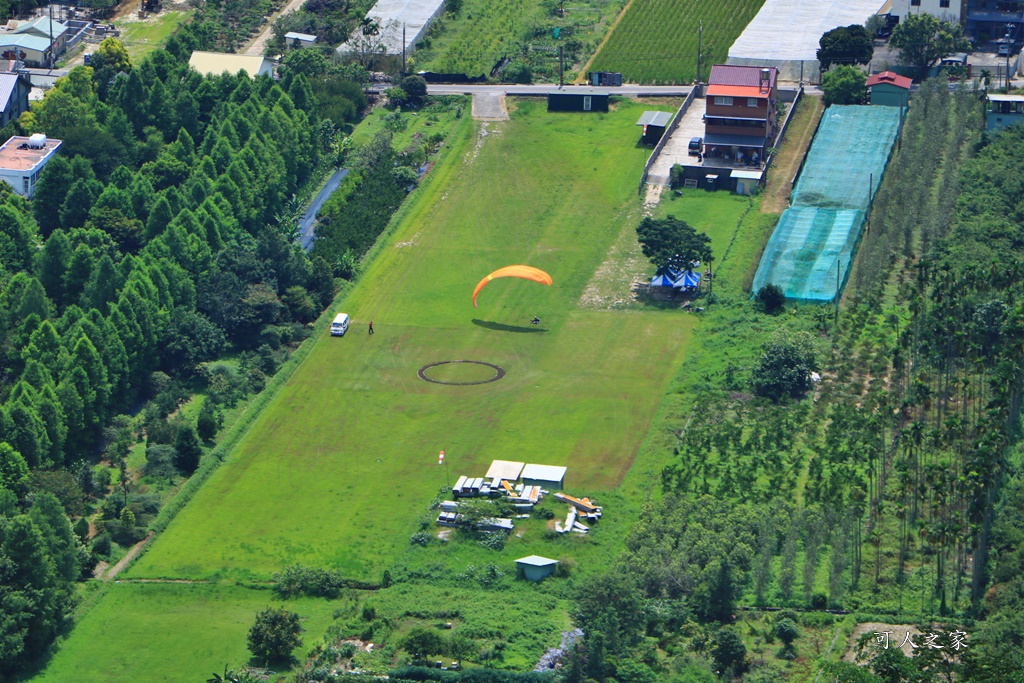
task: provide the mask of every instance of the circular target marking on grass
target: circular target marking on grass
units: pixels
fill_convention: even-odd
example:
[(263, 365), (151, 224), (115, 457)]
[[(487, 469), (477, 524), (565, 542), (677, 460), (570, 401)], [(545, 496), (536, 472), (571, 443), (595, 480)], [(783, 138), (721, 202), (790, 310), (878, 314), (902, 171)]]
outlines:
[[(498, 381), (505, 376), (505, 370), (498, 365), (482, 361), (468, 360), (451, 360), (437, 362), (426, 365), (419, 369), (418, 375), (422, 380), (433, 383), (458, 386), (477, 385)], [(444, 371), (434, 371), (434, 377), (428, 376), (428, 371), (444, 366), (453, 366), (453, 370), (458, 369), (462, 371), (463, 367), (456, 364), (464, 364), (488, 368), (494, 372), (493, 376), (478, 380), (468, 381), (455, 381), (466, 376), (471, 376), (471, 372), (449, 373), (457, 376), (450, 379), (441, 379), (437, 375), (444, 375)]]

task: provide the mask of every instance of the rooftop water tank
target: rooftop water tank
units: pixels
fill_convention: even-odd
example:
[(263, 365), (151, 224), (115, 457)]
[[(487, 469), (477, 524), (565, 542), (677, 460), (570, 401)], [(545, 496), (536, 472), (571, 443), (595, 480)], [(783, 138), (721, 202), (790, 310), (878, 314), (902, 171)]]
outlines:
[(42, 133), (32, 134), (29, 138), (29, 147), (35, 149), (41, 149), (45, 147), (47, 140), (47, 136)]

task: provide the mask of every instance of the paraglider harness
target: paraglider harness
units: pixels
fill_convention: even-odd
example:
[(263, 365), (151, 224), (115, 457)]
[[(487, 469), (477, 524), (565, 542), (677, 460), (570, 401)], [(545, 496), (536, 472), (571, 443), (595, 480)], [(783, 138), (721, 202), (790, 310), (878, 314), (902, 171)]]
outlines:
[(541, 321), (540, 322), (540, 318), (535, 316), (532, 320), (531, 323), (534, 325), (539, 325)]

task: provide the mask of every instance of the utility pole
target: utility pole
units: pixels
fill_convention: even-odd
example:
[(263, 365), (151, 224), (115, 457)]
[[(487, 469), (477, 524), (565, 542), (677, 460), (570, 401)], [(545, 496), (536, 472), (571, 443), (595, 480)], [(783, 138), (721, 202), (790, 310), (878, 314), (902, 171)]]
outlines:
[(407, 49), (406, 45), (406, 25), (403, 21), (402, 38), (403, 43), (402, 56), (402, 70), (403, 76), (406, 72), (406, 53)]
[(702, 45), (703, 23), (701, 19), (699, 23), (698, 40), (697, 65), (696, 76), (696, 82), (699, 86), (701, 82), (702, 60)]
[(50, 56), (49, 54), (50, 69), (54, 69), (54, 52), (53, 29), (53, 21), (52, 4), (48, 5), (49, 15), (49, 25), (50, 47)]

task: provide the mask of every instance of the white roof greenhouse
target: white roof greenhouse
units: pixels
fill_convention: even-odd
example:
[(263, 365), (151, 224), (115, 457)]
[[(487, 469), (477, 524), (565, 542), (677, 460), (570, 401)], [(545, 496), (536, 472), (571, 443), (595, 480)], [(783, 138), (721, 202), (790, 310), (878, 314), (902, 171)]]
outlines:
[(804, 81), (818, 81), (820, 74), (816, 53), (822, 34), (837, 27), (863, 23), (883, 6), (882, 0), (766, 0), (760, 11), (729, 49), (728, 64), (755, 66), (774, 66), (780, 69), (780, 79), (790, 81), (799, 80), (802, 72)]
[[(432, 21), (443, 12), (444, 0), (379, 0), (367, 13), (366, 18), (376, 20), (380, 32), (377, 37), (386, 55), (401, 55), (403, 51), (403, 27), (405, 36), (404, 45), (406, 54), (411, 54), (417, 42), (421, 41), (426, 34)], [(350, 53), (359, 49), (358, 45), (363, 37), (362, 27), (357, 27), (348, 41), (336, 49), (340, 53)]]

